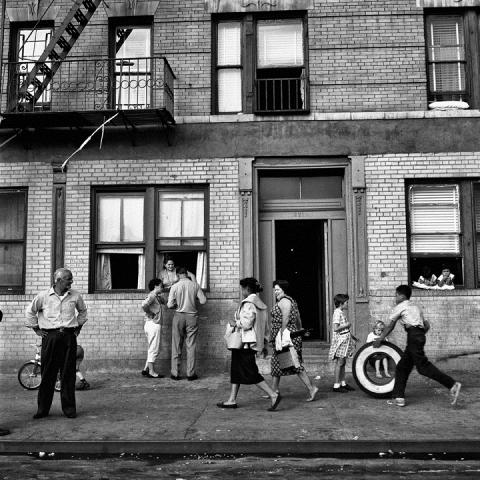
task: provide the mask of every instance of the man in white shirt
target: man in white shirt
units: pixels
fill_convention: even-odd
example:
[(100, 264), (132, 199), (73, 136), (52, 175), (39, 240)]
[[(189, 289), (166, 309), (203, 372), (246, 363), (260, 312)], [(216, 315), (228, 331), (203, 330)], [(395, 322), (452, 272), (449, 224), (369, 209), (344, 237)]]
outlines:
[(167, 307), (176, 309), (173, 319), (172, 328), (171, 379), (180, 381), (179, 370), (182, 348), (185, 339), (187, 354), (187, 379), (191, 381), (198, 378), (195, 371), (196, 341), (198, 330), (198, 313), (196, 303), (197, 299), (201, 305), (206, 303), (206, 297), (196, 281), (191, 280), (188, 276), (188, 272), (184, 266), (177, 269), (179, 279), (177, 283), (173, 284), (169, 294)]
[(73, 282), (73, 276), (70, 270), (61, 268), (54, 272), (54, 285), (49, 289), (38, 294), (27, 308), (26, 313), (27, 322), (26, 326), (33, 329), (36, 334), (42, 337), (41, 363), (41, 372), (42, 378), (38, 393), (38, 405), (37, 412), (32, 418), (37, 419), (48, 416), (53, 398), (55, 385), (59, 370), (61, 374), (61, 404), (64, 415), (69, 418), (76, 418), (75, 388), (76, 368), (77, 336), (87, 319), (87, 309), (80, 293), (70, 288)]

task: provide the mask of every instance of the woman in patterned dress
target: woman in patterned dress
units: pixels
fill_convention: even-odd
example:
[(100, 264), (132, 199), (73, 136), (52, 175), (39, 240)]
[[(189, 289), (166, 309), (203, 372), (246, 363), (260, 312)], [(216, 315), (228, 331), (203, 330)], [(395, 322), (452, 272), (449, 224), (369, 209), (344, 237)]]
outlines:
[(309, 391), (309, 396), (306, 401), (313, 401), (318, 391), (318, 387), (314, 386), (307, 374), (303, 365), (302, 354), (302, 339), (301, 335), (295, 336), (291, 339), (298, 356), (300, 367), (290, 367), (286, 369), (281, 369), (275, 348), (275, 340), (278, 332), (287, 329), (292, 333), (301, 330), (301, 321), (298, 306), (295, 300), (286, 294), (288, 290), (289, 284), (287, 280), (276, 280), (272, 283), (277, 302), (271, 310), (272, 320), (270, 342), (274, 348), (271, 360), (271, 373), (273, 380), (272, 386), (275, 391), (279, 392), (279, 385), (281, 376), (290, 375), (297, 375)]
[(351, 324), (348, 321), (344, 312), (347, 308), (349, 297), (347, 294), (337, 294), (334, 298), (334, 302), (335, 308), (332, 321), (333, 331), (332, 341), (329, 354), (329, 359), (335, 362), (335, 382), (332, 391), (342, 393), (354, 390), (354, 388), (348, 385), (345, 380), (345, 372), (346, 358), (352, 356), (355, 346), (355, 340), (351, 333), (350, 328)]

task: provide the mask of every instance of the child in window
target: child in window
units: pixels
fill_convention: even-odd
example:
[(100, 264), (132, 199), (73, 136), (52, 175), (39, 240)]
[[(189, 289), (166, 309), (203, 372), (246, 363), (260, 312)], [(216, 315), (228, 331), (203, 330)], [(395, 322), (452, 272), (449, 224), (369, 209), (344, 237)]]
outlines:
[[(375, 367), (376, 375), (377, 378), (382, 378), (380, 367), (382, 363), (383, 366), (385, 377), (391, 378), (388, 368), (388, 359), (385, 355), (381, 354), (375, 354), (369, 358), (369, 362), (371, 362), (371, 365)], [(385, 324), (381, 321), (377, 321), (373, 328), (373, 331), (368, 334), (366, 341), (366, 343), (372, 342), (379, 338), (385, 328)], [(388, 338), (384, 338), (385, 341), (388, 341)]]
[(348, 321), (345, 314), (347, 308), (349, 297), (347, 294), (337, 294), (334, 298), (334, 302), (335, 308), (332, 321), (333, 331), (333, 336), (329, 354), (329, 359), (335, 361), (335, 382), (332, 391), (342, 393), (354, 390), (354, 388), (348, 385), (345, 380), (345, 370), (346, 358), (352, 356), (355, 346), (355, 340), (350, 330), (351, 325)]
[(418, 283), (427, 286), (433, 286), (437, 285), (437, 278), (434, 274), (433, 275), (429, 266), (424, 266), (422, 270), (422, 275), (418, 278)]
[(449, 287), (453, 288), (454, 286), (453, 282), (454, 276), (451, 272), (449, 267), (445, 265), (442, 265), (442, 271), (441, 275), (437, 278), (437, 284), (440, 288)]

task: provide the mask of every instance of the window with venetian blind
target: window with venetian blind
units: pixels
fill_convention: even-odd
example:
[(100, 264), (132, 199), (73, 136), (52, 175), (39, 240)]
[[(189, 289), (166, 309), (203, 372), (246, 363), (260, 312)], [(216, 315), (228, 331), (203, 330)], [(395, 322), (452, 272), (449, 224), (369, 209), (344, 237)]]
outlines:
[(434, 183), (409, 185), (407, 190), (408, 202), (410, 274), (411, 281), (415, 281), (428, 270), (438, 277), (444, 266), (448, 267), (455, 276), (455, 285), (474, 289), (480, 285), (480, 185), (477, 181), (462, 180), (454, 183)]
[[(216, 22), (215, 37), (216, 44), (215, 81), (216, 100), (215, 107), (217, 113), (236, 113), (240, 112), (269, 113), (300, 113), (308, 110), (305, 52), (305, 37), (304, 18), (262, 18), (254, 19), (251, 15), (241, 18), (220, 20)], [(247, 35), (246, 31), (253, 31), (254, 35)]]
[(95, 192), (94, 245), (94, 256), (92, 280), (94, 291), (144, 290), (147, 283), (153, 276), (158, 275), (168, 260), (172, 258), (177, 266), (186, 266), (189, 271), (193, 273), (202, 288), (207, 288), (207, 197), (207, 188), (184, 186), (180, 188), (158, 188), (130, 189), (123, 191), (116, 189), (100, 189)]
[(439, 101), (450, 100), (458, 100), (467, 101), (465, 40), (463, 15), (427, 15), (426, 28), (427, 53), (429, 100)]
[(0, 189), (0, 291), (6, 293), (15, 292), (22, 293), (24, 288), (25, 280), (24, 276), (26, 233), (27, 193), (26, 189)]

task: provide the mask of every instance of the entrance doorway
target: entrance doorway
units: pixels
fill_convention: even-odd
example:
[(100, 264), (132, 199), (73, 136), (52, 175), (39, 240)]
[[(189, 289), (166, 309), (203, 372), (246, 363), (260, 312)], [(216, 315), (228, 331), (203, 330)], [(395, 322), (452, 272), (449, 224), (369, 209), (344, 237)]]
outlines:
[(324, 220), (276, 220), (275, 225), (275, 275), (277, 279), (289, 280), (290, 285), (289, 294), (297, 301), (301, 315), (303, 328), (307, 329), (308, 333), (306, 339), (326, 340), (325, 303), (325, 269)]

